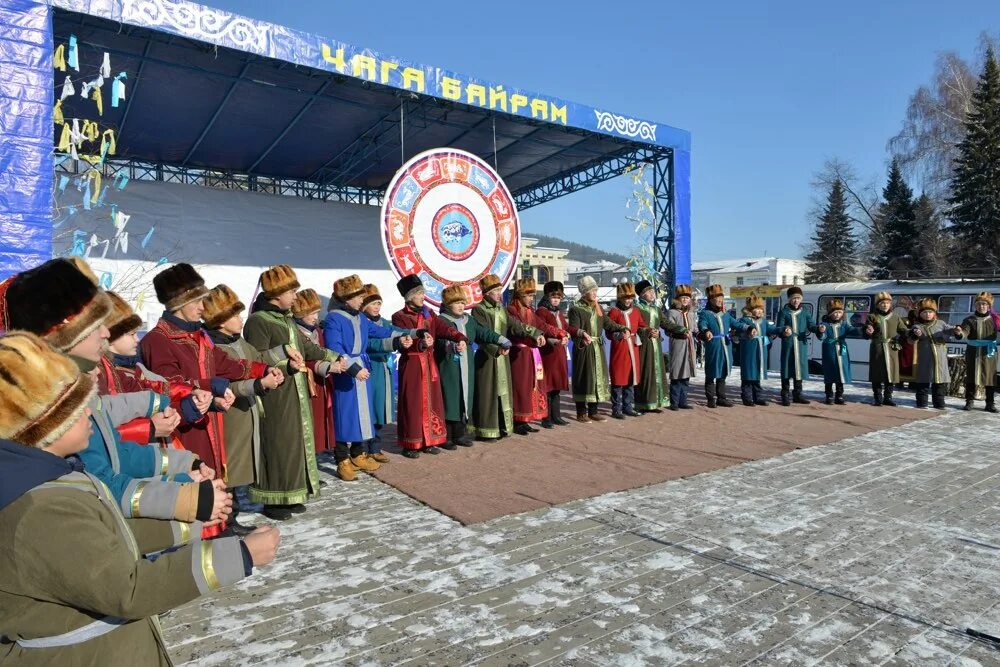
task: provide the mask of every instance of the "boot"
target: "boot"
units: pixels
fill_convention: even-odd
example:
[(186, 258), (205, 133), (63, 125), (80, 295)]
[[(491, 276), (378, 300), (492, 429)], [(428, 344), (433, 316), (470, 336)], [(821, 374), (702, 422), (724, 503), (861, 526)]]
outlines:
[(292, 512), (284, 506), (276, 505), (266, 505), (262, 513), (267, 518), (277, 521), (283, 521), (291, 518)]
[(843, 396), (844, 392), (844, 387), (843, 383), (838, 382), (836, 385), (836, 391), (834, 400), (835, 404), (840, 405), (845, 405), (846, 403)]
[(834, 405), (833, 387), (833, 383), (826, 382), (825, 385), (825, 405)]
[(892, 407), (896, 407), (898, 405), (893, 401), (892, 396), (894, 387), (892, 383), (886, 383), (885, 385), (883, 399), (882, 404), (886, 406)]
[(549, 393), (549, 406), (550, 418), (553, 423), (560, 426), (565, 426), (570, 423), (561, 417), (561, 409), (560, 392), (554, 391)]
[(770, 403), (761, 396), (762, 390), (759, 382), (753, 382), (752, 385), (752, 398), (755, 406), (766, 406)]
[(474, 443), (473, 439), (469, 433), (465, 424), (463, 423), (455, 423), (455, 438), (454, 442), (459, 446), (466, 447), (471, 447)]
[(717, 405), (720, 407), (734, 407), (733, 403), (727, 399), (726, 394), (727, 388), (725, 379), (716, 380)]
[(873, 395), (873, 406), (883, 406), (883, 385), (880, 383), (872, 383)]
[(809, 404), (812, 402), (809, 400), (804, 398), (803, 393), (803, 382), (800, 380), (794, 380), (793, 403), (798, 404)]
[(457, 444), (455, 444), (455, 423), (446, 421), (446, 426), (447, 438), (446, 442), (439, 446), (446, 450), (453, 450), (457, 449)]
[(596, 409), (592, 412), (588, 412), (588, 417), (590, 421), (595, 422), (603, 422), (607, 421), (607, 417), (604, 416), (598, 413)]
[(989, 387), (989, 386), (985, 388), (986, 394), (986, 404), (985, 411), (992, 413), (996, 413), (999, 411), (995, 405), (995, 387)]
[(578, 411), (576, 418), (577, 422), (581, 423), (588, 424), (592, 422), (586, 411), (581, 411), (583, 412)]
[(299, 503), (284, 506), (293, 514), (301, 514), (306, 512), (307, 510), (304, 504)]
[(256, 526), (240, 524), (236, 519), (235, 516), (231, 516), (228, 520), (226, 533), (240, 537), (244, 537), (256, 530)]
[(337, 467), (337, 476), (343, 481), (355, 481), (357, 477), (357, 470), (350, 458), (344, 459), (338, 462)]
[(741, 397), (743, 405), (749, 407), (754, 406), (753, 393), (753, 388), (750, 382), (741, 382)]
[(440, 454), (440, 448), (436, 446), (428, 446), (423, 451), (428, 454), (432, 455), (436, 455)]
[(356, 469), (368, 472), (372, 472), (379, 469), (380, 464), (363, 453), (359, 455), (351, 458), (350, 460)]
[(381, 464), (384, 464), (390, 461), (389, 457), (380, 451), (374, 453), (370, 455), (370, 458)]
[(638, 417), (642, 415), (634, 409), (634, 393), (635, 389), (634, 386), (629, 386), (623, 390), (623, 414), (629, 417)]
[(612, 413), (612, 418), (617, 419), (624, 419), (622, 408), (623, 395), (624, 389), (619, 386), (612, 386), (611, 391)]
[(264, 508), (264, 503), (253, 503), (249, 497), (249, 487), (246, 485), (234, 487), (234, 501), (235, 499), (234, 509), (244, 513), (260, 513)]
[(945, 409), (945, 384), (934, 384), (932, 390), (932, 404), (933, 408), (941, 410)]
[(419, 450), (403, 449), (401, 453), (405, 458), (415, 459), (419, 458), (420, 454)]
[(789, 387), (790, 383), (788, 379), (782, 378), (781, 383), (781, 406), (790, 406), (789, 391)]
[(707, 407), (713, 409), (717, 407), (716, 383), (711, 380), (706, 380), (705, 385), (705, 391), (707, 402)]
[(535, 431), (535, 429), (532, 429), (528, 424), (524, 423), (515, 423), (514, 428), (514, 433), (522, 436), (526, 436)]

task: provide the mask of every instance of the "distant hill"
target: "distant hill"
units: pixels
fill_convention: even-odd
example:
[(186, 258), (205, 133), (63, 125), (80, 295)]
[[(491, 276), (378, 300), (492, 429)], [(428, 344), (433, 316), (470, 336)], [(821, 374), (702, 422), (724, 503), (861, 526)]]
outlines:
[(568, 241), (555, 237), (525, 232), (525, 236), (538, 239), (538, 246), (564, 248), (570, 250), (567, 258), (588, 263), (592, 263), (602, 260), (610, 261), (619, 264), (624, 264), (628, 258), (623, 255), (602, 250), (589, 246)]

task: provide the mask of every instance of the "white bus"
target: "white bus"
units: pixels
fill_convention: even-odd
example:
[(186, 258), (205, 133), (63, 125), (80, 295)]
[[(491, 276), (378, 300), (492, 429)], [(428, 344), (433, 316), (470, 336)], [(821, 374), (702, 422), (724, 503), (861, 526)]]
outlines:
[[(973, 311), (973, 299), (981, 290), (1000, 295), (1000, 281), (956, 280), (925, 281), (913, 280), (837, 283), (803, 285), (803, 305), (817, 321), (826, 313), (827, 304), (833, 297), (843, 300), (845, 307), (845, 319), (856, 325), (863, 325), (874, 304), (874, 296), (881, 291), (889, 291), (894, 299), (894, 311), (904, 318), (920, 298), (933, 297), (938, 301), (939, 318), (953, 325), (959, 324)], [(852, 366), (853, 380), (868, 381), (869, 342), (858, 335), (847, 340)], [(822, 374), (822, 351), (820, 342), (812, 335), (809, 340), (809, 355), (810, 373)], [(955, 342), (948, 345), (948, 355), (964, 354), (965, 343)], [(777, 371), (781, 356), (775, 353), (769, 356), (771, 369)], [(782, 305), (788, 300), (782, 293), (781, 301)]]

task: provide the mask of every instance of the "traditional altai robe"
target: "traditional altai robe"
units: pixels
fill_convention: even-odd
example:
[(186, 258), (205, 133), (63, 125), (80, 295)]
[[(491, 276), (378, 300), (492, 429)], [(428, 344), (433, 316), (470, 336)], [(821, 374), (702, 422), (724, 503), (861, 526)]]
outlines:
[[(369, 391), (372, 401), (372, 420), (376, 429), (396, 421), (396, 393), (393, 387), (393, 377), (396, 367), (394, 354), (395, 340), (391, 338), (369, 338), (366, 348), (370, 365)], [(373, 319), (366, 315), (368, 319), (378, 326), (397, 331), (390, 321), (381, 317)]]
[[(483, 438), (499, 438), (502, 432), (511, 433), (514, 427), (512, 393), (513, 383), (509, 356), (501, 354), (499, 345), (479, 345), (474, 357), (476, 386), (473, 399), (472, 421), (477, 436)], [(472, 309), (472, 317), (481, 325), (512, 340), (515, 336), (531, 337), (541, 335), (540, 331), (509, 316), (502, 303), (493, 303), (486, 298)]]
[(609, 379), (604, 352), (604, 334), (612, 335), (617, 332), (625, 332), (625, 327), (612, 321), (598, 304), (596, 308), (586, 301), (578, 300), (572, 304), (568, 313), (569, 326), (587, 333), (591, 338), (591, 343), (585, 346), (578, 340), (574, 341), (572, 353), (572, 386), (573, 400), (577, 403), (592, 404), (608, 401), (610, 397)]
[(663, 327), (670, 336), (668, 363), (670, 380), (690, 379), (695, 376), (697, 367), (695, 335), (698, 331), (698, 318), (692, 306), (686, 309), (673, 308), (668, 311)]
[(727, 311), (714, 311), (707, 308), (699, 311), (698, 322), (698, 329), (704, 337), (704, 332), (711, 332), (713, 337), (704, 343), (705, 357), (704, 361), (705, 377), (706, 381), (724, 380), (731, 374), (733, 362), (731, 330), (743, 331), (747, 326), (735, 318)]
[(867, 325), (873, 326), (874, 333), (869, 335), (865, 331), (864, 336), (870, 339), (869, 370), (869, 381), (874, 384), (894, 384), (900, 382), (898, 355), (902, 340), (907, 334), (907, 328), (903, 320), (894, 312), (887, 313), (873, 312), (868, 315)]
[(998, 330), (994, 319), (988, 311), (984, 316), (975, 313), (964, 319), (961, 325), (967, 345), (965, 352), (966, 372), (966, 388), (971, 390), (974, 396), (976, 386), (994, 387), (996, 382), (997, 366), (997, 342)]
[[(333, 378), (328, 374), (324, 376), (317, 372), (323, 361), (308, 361), (306, 376), (313, 420), (314, 444), (317, 454), (324, 452), (332, 452), (335, 444), (334, 411), (333, 406)], [(326, 347), (324, 333), (325, 323), (321, 323), (317, 326), (311, 326), (294, 317), (296, 324), (302, 334), (319, 347)]]
[(639, 336), (640, 331), (646, 329), (647, 325), (639, 309), (634, 306), (625, 310), (616, 306), (609, 311), (608, 316), (610, 320), (622, 326), (632, 334), (628, 339), (618, 336), (613, 336), (611, 344), (609, 370), (611, 386), (628, 386), (638, 384), (640, 377), (640, 350), (643, 342)]
[(827, 331), (819, 335), (822, 346), (823, 373), (825, 384), (835, 383), (848, 384), (852, 382), (851, 363), (846, 340), (850, 336), (861, 334), (861, 328), (850, 325), (844, 318), (836, 322), (824, 318), (823, 322)]
[[(781, 365), (781, 378), (799, 381), (808, 379), (809, 374), (808, 357), (808, 342), (810, 333), (820, 334), (818, 327), (814, 322), (811, 314), (804, 308), (793, 309), (786, 305), (781, 311), (775, 323), (775, 327), (782, 338), (780, 361)], [(783, 332), (787, 328), (791, 330), (791, 334), (786, 337)]]
[[(536, 336), (522, 336), (511, 337), (512, 345), (510, 355), (511, 371), (513, 383), (512, 390), (515, 423), (525, 423), (545, 419), (548, 415), (548, 401), (544, 381), (544, 368)], [(516, 301), (512, 301), (507, 308), (509, 319), (517, 320), (546, 338), (560, 338), (563, 332), (543, 322), (532, 309), (524, 306)]]
[(438, 366), (445, 408), (445, 421), (466, 423), (470, 418), (476, 389), (472, 341), (481, 346), (501, 344), (503, 336), (479, 323), (468, 312), (457, 318), (447, 311), (438, 316), (442, 322), (466, 336), (468, 342), (463, 352), (457, 352), (455, 342), (441, 339), (436, 340), (434, 356)]
[[(540, 349), (544, 373), (543, 384), (543, 392), (564, 391), (569, 391), (568, 341), (555, 338), (549, 338), (545, 346)], [(549, 326), (569, 333), (572, 339), (578, 338), (579, 330), (575, 327), (570, 327), (566, 315), (558, 308), (553, 309), (543, 302), (536, 310), (536, 314), (539, 320)]]
[[(927, 322), (918, 318), (911, 328), (910, 337), (914, 344), (913, 370), (914, 382), (922, 384), (935, 384), (950, 383), (951, 378), (947, 354), (947, 343), (956, 339), (953, 327), (938, 319)], [(918, 337), (911, 334), (914, 329), (919, 329), (922, 335)]]
[(742, 381), (760, 382), (766, 379), (770, 344), (777, 332), (769, 325), (766, 317), (754, 318), (750, 315), (746, 315), (739, 320), (745, 334), (749, 335), (750, 329), (755, 329), (757, 333), (751, 338), (744, 338), (741, 342), (739, 349), (741, 376)]
[(639, 377), (635, 392), (635, 405), (638, 410), (652, 410), (669, 406), (669, 400), (666, 384), (665, 367), (662, 350), (661, 339), (652, 332), (662, 330), (663, 323), (661, 310), (656, 303), (649, 304), (640, 299), (635, 303), (648, 327), (639, 332), (642, 343), (639, 347), (640, 368)]

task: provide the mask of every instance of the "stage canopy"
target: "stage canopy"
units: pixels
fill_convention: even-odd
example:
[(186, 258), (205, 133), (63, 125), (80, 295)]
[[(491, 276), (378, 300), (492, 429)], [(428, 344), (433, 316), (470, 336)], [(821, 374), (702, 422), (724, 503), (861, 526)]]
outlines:
[[(36, 262), (51, 251), (51, 222), (53, 98), (65, 75), (52, 69), (54, 49), (75, 40), (80, 72), (68, 71), (78, 87), (100, 71), (102, 54), (109, 54), (114, 76), (128, 91), (119, 105), (104, 104), (101, 126), (115, 128), (118, 152), (103, 165), (109, 177), (126, 172), (132, 179), (177, 182), (367, 204), (379, 204), (386, 184), (405, 159), (433, 147), (455, 147), (471, 152), (495, 165), (522, 210), (622, 174), (643, 162), (652, 165), (656, 205), (657, 266), (668, 282), (688, 280), (690, 260), (690, 135), (666, 125), (386, 56), (376, 52), (193, 3), (161, 0), (0, 0), (0, 62), (17, 72), (0, 86), (0, 110), (4, 118), (5, 183), (0, 202), (0, 266), (7, 274)], [(74, 95), (65, 100), (60, 111), (66, 118), (94, 116), (93, 101)]]

